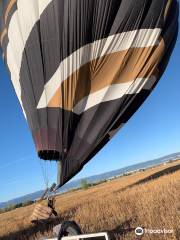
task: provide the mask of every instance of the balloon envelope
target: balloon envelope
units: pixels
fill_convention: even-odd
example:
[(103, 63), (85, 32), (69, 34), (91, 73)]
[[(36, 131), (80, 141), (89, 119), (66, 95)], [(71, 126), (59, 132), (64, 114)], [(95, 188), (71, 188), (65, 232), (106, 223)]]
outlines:
[(39, 155), (43, 160), (60, 160), (62, 164), (61, 186), (79, 171), (113, 136), (128, 120), (141, 105), (148, 96), (159, 80), (165, 69), (174, 46), (176, 40), (178, 28), (178, 2), (174, 0), (90, 0), (8, 0), (0, 2), (2, 6), (1, 25), (1, 44), (4, 60), (8, 67), (13, 85), (32, 133), (36, 148)]

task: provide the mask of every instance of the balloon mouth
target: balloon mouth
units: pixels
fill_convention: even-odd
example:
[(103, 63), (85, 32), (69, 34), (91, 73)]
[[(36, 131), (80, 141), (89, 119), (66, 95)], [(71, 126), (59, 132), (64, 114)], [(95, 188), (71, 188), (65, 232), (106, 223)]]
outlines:
[(38, 151), (38, 153), (39, 158), (40, 158), (44, 160), (57, 160), (55, 161), (59, 160), (60, 156), (60, 153), (58, 151), (54, 150), (42, 150)]

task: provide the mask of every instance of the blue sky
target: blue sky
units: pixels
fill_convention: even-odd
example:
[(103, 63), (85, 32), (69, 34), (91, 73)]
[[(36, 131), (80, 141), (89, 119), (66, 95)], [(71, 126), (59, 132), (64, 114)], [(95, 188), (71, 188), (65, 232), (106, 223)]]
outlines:
[[(177, 43), (166, 71), (152, 94), (118, 134), (113, 138), (109, 144), (104, 147), (84, 168), (75, 178), (80, 178), (108, 171), (163, 156), (164, 155), (180, 151), (180, 62), (180, 38), (178, 37)], [(14, 92), (5, 66), (0, 59), (0, 148), (0, 187), (1, 191), (0, 198), (0, 202), (8, 200), (41, 189), (45, 186), (42, 174), (40, 162), (37, 156), (31, 135)], [(48, 165), (49, 173), (49, 179), (51, 183), (56, 178), (55, 165)]]

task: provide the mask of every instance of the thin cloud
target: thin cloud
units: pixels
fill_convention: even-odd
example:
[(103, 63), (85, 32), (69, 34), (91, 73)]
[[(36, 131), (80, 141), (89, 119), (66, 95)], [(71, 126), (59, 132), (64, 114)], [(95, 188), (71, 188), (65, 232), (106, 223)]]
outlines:
[(0, 169), (6, 168), (12, 165), (16, 164), (20, 162), (25, 162), (25, 160), (31, 159), (34, 157), (31, 155), (32, 156), (28, 155), (30, 156), (23, 157), (17, 160), (13, 161), (10, 162), (4, 165), (0, 166)]

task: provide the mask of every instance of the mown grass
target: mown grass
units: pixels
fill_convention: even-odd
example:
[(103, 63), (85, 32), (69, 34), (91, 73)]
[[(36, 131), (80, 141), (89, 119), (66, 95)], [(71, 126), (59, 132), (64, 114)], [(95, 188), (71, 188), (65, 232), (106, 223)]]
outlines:
[(180, 160), (175, 162), (153, 168), (142, 172), (138, 172), (131, 175), (122, 177), (90, 188), (86, 190), (78, 190), (58, 196), (56, 200), (56, 207), (59, 214), (60, 218), (53, 222), (41, 224), (36, 227), (29, 223), (29, 218), (34, 206), (23, 207), (0, 215), (0, 239), (7, 240), (13, 240), (38, 239), (43, 236), (52, 236), (52, 226), (56, 224), (63, 219), (75, 220), (81, 227), (84, 232), (88, 232), (109, 231), (111, 238), (114, 239), (131, 240), (138, 239), (133, 230), (138, 226), (149, 229), (173, 229), (173, 233), (169, 234), (146, 234), (140, 239), (155, 240), (165, 239), (170, 240), (176, 240), (180, 239), (180, 230), (179, 232), (180, 221)]

